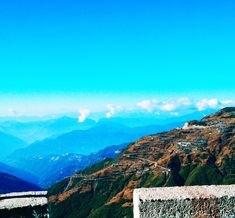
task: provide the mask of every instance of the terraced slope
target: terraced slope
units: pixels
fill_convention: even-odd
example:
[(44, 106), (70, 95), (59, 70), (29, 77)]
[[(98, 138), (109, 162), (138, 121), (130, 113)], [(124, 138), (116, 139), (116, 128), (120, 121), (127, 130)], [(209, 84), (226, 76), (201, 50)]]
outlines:
[(218, 112), (199, 121), (189, 121), (183, 128), (144, 137), (128, 146), (128, 148), (115, 159), (107, 159), (51, 187), (49, 191), (49, 198), (52, 210), (52, 217), (91, 217), (89, 218), (100, 217), (104, 218), (113, 217), (132, 217), (132, 199), (133, 189), (139, 187), (148, 187), (171, 186), (223, 184), (231, 184), (235, 182), (235, 107), (222, 109)]

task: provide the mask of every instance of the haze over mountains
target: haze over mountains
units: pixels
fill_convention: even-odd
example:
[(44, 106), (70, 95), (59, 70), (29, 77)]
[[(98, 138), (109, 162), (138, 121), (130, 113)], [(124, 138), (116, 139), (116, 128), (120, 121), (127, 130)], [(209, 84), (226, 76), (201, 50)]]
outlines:
[[(6, 163), (12, 166), (27, 170), (35, 175), (40, 175), (40, 184), (44, 186), (46, 181), (47, 184), (52, 184), (47, 179), (51, 180), (51, 173), (60, 172), (56, 175), (57, 180), (72, 174), (67, 173), (73, 173), (75, 169), (79, 170), (91, 164), (99, 161), (107, 157), (111, 157), (109, 153), (100, 158), (100, 150), (112, 145), (113, 152), (119, 149), (120, 145), (137, 139), (145, 135), (171, 129), (184, 124), (182, 123), (176, 123), (160, 126), (153, 126), (130, 128), (123, 125), (117, 124), (110, 122), (102, 122), (91, 128), (92, 129), (84, 130), (77, 130), (61, 135), (54, 139), (52, 138), (36, 142), (23, 149), (19, 149), (14, 152), (5, 159)], [(64, 172), (66, 168), (68, 172)]]
[(92, 153), (96, 152), (108, 146), (116, 144), (121, 144), (127, 142), (133, 141), (144, 135), (166, 130), (168, 130), (174, 127), (182, 126), (184, 122), (174, 123), (166, 125), (145, 126), (143, 127), (130, 128), (123, 125), (107, 121), (99, 123), (95, 126), (87, 130), (75, 130), (68, 133), (63, 134), (55, 138), (50, 138), (40, 141), (38, 141), (24, 148), (16, 151), (11, 154), (15, 157), (22, 155), (26, 156), (37, 155), (59, 154), (70, 153), (76, 153), (84, 155), (88, 155)]
[(20, 168), (10, 166), (1, 162), (0, 163), (0, 172), (5, 173), (12, 175), (13, 175), (18, 178), (32, 183), (35, 184), (37, 184), (39, 179), (37, 176), (30, 173), (29, 172), (27, 168), (25, 169), (27, 170), (18, 169)]
[(4, 158), (10, 154), (17, 149), (23, 148), (28, 144), (24, 142), (24, 141), (20, 139), (15, 136), (2, 132), (0, 132), (0, 143), (1, 149), (0, 156), (0, 160)]
[(42, 190), (37, 186), (35, 185), (18, 178), (14, 176), (10, 175), (6, 173), (1, 173), (0, 171), (0, 194), (3, 194), (11, 192), (15, 192), (32, 191), (37, 191)]
[(87, 129), (95, 125), (95, 121), (88, 119), (81, 123), (79, 123), (77, 119), (70, 117), (65, 116), (58, 118), (54, 119), (33, 121), (28, 122), (9, 120), (11, 121), (4, 121), (0, 122), (0, 131), (10, 134), (19, 138), (23, 140), (29, 144), (34, 142), (38, 140), (42, 140), (46, 138), (53, 137), (75, 130), (80, 130)]
[(0, 123), (0, 130), (5, 132), (0, 134), (0, 142), (2, 147), (1, 160), (5, 163), (0, 165), (0, 172), (9, 173), (19, 178), (38, 185), (42, 187), (48, 187), (54, 183), (90, 165), (108, 158), (116, 157), (128, 143), (134, 141), (143, 136), (172, 129), (177, 127), (181, 127), (188, 118), (197, 119), (202, 117), (204, 113), (197, 112), (180, 117), (172, 116), (165, 119), (155, 118), (151, 116), (129, 116), (105, 118), (95, 121), (86, 118), (83, 122), (78, 122), (77, 118), (65, 116), (51, 119), (33, 120), (27, 121), (26, 117), (21, 119), (24, 119), (20, 121), (9, 120), (11, 121), (2, 120)]

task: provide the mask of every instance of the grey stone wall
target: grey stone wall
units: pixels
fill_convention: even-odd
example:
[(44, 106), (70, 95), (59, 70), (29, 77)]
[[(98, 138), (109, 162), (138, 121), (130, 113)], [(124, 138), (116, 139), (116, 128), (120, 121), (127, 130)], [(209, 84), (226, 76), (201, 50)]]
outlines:
[(235, 185), (230, 185), (226, 186), (197, 186), (179, 187), (157, 188), (150, 188), (136, 189), (134, 192), (134, 218), (153, 218), (158, 217), (167, 218), (171, 217), (184, 218), (209, 218), (213, 217), (220, 218), (230, 218), (235, 217)]
[(45, 218), (49, 217), (49, 211), (47, 197), (46, 198), (47, 192), (43, 191), (41, 192), (24, 192), (12, 193), (1, 195), (0, 196), (0, 217), (7, 218), (29, 218), (33, 217), (38, 218)]

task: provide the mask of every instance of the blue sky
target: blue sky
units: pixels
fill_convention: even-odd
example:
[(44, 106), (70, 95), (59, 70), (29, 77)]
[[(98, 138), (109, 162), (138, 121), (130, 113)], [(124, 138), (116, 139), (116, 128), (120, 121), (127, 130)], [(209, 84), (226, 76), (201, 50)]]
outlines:
[(64, 1), (58, 0), (11, 0), (0, 2), (0, 99), (2, 103), (1, 113), (9, 109), (30, 113), (61, 111), (75, 110), (86, 107), (100, 109), (108, 103), (130, 105), (145, 99), (164, 99), (185, 97), (194, 98), (196, 102), (203, 98), (210, 99), (214, 98), (222, 100), (234, 99), (235, 87), (235, 40), (235, 5), (234, 1), (200, 0), (196, 1), (154, 0), (139, 1), (123, 0), (116, 1), (100, 0), (68, 0)]

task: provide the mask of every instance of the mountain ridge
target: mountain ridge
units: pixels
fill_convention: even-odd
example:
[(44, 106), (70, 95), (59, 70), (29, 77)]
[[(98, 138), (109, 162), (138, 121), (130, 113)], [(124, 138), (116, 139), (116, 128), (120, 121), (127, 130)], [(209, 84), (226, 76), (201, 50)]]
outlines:
[(165, 130), (168, 130), (177, 126), (182, 126), (183, 122), (176, 123), (164, 125), (157, 125), (142, 127), (130, 128), (123, 125), (110, 122), (103, 122), (98, 124), (90, 129), (86, 130), (74, 130), (68, 133), (61, 135), (54, 139), (52, 138), (48, 138), (44, 140), (36, 142), (23, 149), (19, 149), (12, 154), (12, 159), (17, 158), (18, 155), (24, 155), (24, 156), (52, 154), (75, 153), (83, 155), (88, 155), (91, 153), (97, 152), (102, 149), (108, 146), (116, 144), (120, 144), (135, 140), (144, 135)]
[(72, 117), (64, 116), (63, 117), (59, 117), (57, 118), (39, 121), (32, 121), (26, 122), (10, 120), (11, 121), (1, 121), (0, 124), (0, 130), (5, 133), (13, 135), (25, 141), (29, 144), (39, 140), (42, 140), (46, 138), (55, 137), (59, 135), (64, 134), (73, 130), (83, 129), (87, 129), (95, 125), (95, 121), (94, 121), (90, 119), (86, 119), (83, 123), (79, 123), (77, 119)]
[(170, 131), (146, 136), (132, 143), (115, 159), (107, 159), (88, 168), (56, 184), (49, 189), (49, 199), (51, 203), (52, 211), (52, 217), (87, 217), (91, 218), (100, 217), (132, 217), (132, 194), (134, 188), (143, 187), (175, 186), (190, 185), (231, 184), (235, 183), (235, 107), (223, 109), (216, 113), (206, 117), (198, 121), (189, 121), (187, 125), (182, 128), (174, 129)]
[(0, 184), (0, 194), (3, 194), (12, 192), (16, 192), (33, 191), (39, 191), (42, 189), (37, 186), (28, 182), (25, 181), (16, 177), (6, 173), (1, 173), (0, 171), (0, 179), (1, 177)]
[(0, 159), (3, 159), (11, 153), (18, 149), (26, 147), (26, 142), (25, 142), (19, 138), (13, 135), (6, 133), (0, 131), (0, 142), (1, 148)]
[(7, 173), (18, 178), (34, 184), (37, 184), (38, 181), (38, 177), (25, 170), (20, 169), (15, 167), (10, 166), (1, 162), (0, 163), (0, 173)]

